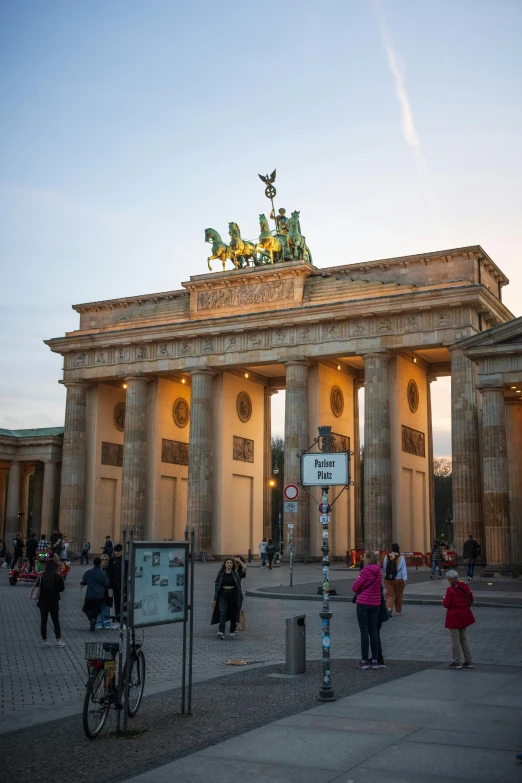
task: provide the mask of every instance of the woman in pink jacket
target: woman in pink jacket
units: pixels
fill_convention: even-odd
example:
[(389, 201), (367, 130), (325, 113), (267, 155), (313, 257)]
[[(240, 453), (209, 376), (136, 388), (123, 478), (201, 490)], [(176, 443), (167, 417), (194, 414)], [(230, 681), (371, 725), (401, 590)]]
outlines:
[[(361, 661), (358, 668), (365, 669), (378, 669), (379, 641), (377, 626), (381, 599), (381, 570), (378, 560), (378, 555), (373, 551), (366, 551), (364, 555), (364, 567), (352, 586), (352, 591), (356, 594), (357, 614), (361, 637)], [(369, 646), (371, 646), (372, 659), (369, 663)]]

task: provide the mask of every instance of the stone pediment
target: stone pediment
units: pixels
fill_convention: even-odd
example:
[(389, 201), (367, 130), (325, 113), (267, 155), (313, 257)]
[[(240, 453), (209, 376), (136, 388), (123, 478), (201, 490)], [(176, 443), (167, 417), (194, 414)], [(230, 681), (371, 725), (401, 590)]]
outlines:
[(457, 343), (456, 347), (465, 351), (468, 356), (478, 356), (482, 354), (501, 352), (508, 349), (517, 353), (522, 352), (522, 316), (494, 327)]

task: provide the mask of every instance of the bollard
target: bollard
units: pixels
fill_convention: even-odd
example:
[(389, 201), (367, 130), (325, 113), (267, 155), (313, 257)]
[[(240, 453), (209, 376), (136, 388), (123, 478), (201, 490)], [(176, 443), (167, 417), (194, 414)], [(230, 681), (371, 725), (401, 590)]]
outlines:
[(291, 674), (301, 674), (306, 672), (306, 642), (305, 615), (302, 615), (286, 619), (286, 673)]
[(251, 563), (252, 561), (252, 552), (250, 548), (248, 551), (248, 563)]

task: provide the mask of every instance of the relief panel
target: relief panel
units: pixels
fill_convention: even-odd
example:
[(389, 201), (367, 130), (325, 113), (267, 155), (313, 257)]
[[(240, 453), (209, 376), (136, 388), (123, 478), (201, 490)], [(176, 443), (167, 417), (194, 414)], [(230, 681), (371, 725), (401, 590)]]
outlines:
[(254, 441), (250, 439), (234, 436), (233, 437), (233, 459), (239, 461), (254, 463)]
[(425, 433), (415, 430), (404, 425), (402, 425), (402, 451), (421, 457), (425, 457)]
[(162, 439), (162, 450), (161, 461), (165, 463), (188, 466), (189, 462), (189, 444), (187, 443), (164, 439)]

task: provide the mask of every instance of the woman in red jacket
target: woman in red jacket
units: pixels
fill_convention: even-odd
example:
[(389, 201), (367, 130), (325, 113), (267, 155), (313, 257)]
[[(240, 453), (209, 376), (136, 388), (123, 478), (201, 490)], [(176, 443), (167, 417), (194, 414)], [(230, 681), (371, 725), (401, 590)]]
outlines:
[(468, 627), (476, 622), (470, 607), (473, 603), (473, 596), (469, 587), (466, 583), (459, 581), (458, 574), (454, 569), (447, 572), (447, 578), (450, 584), (443, 600), (443, 605), (447, 610), (445, 625), (450, 631), (452, 642), (453, 661), (448, 667), (453, 669), (474, 668), (466, 631)]
[[(379, 647), (378, 620), (381, 601), (381, 569), (378, 563), (378, 554), (370, 550), (365, 552), (363, 561), (364, 567), (352, 586), (352, 591), (356, 594), (357, 614), (361, 637), (361, 661), (358, 668), (365, 669), (379, 669)], [(370, 645), (371, 647), (372, 659), (370, 664), (368, 657)]]

